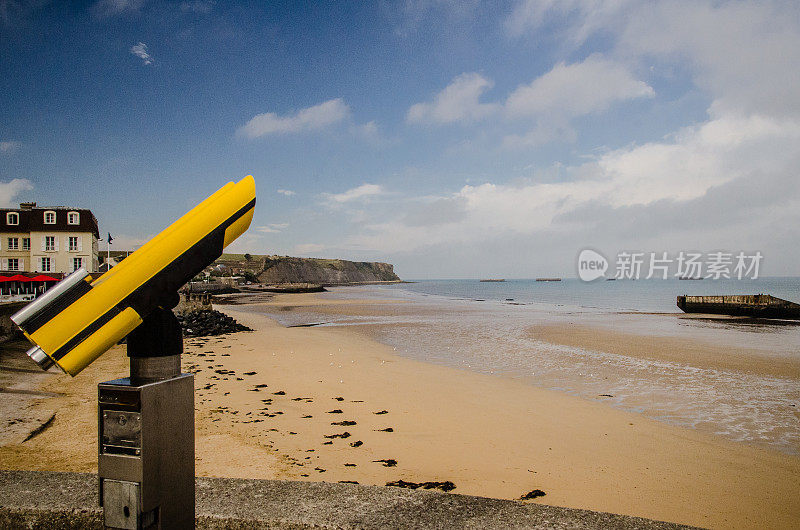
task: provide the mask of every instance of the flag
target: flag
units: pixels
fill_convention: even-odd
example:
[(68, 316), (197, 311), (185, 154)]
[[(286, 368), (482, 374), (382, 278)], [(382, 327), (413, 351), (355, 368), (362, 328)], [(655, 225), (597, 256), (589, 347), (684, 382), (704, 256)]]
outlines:
[(110, 244), (113, 240), (112, 236), (109, 231), (108, 235), (107, 242)]

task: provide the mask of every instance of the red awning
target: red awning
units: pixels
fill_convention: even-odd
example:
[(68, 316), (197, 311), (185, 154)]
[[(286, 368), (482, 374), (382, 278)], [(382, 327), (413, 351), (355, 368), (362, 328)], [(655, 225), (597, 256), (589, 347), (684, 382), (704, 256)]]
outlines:
[(8, 278), (7, 281), (15, 281), (28, 282), (32, 281), (32, 279), (28, 277), (24, 276), (20, 274), (18, 274)]
[(0, 282), (5, 282), (10, 281), (9, 277), (4, 276), (0, 275)]
[(58, 279), (45, 275), (39, 275), (30, 279), (31, 281), (46, 282), (55, 282), (59, 281)]

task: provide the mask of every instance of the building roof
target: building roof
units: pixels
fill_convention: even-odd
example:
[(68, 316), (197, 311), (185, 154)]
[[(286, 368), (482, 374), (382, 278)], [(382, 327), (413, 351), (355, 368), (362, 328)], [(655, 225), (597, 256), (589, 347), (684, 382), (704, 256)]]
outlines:
[[(97, 221), (91, 210), (79, 208), (71, 208), (62, 206), (50, 207), (40, 207), (32, 206), (28, 203), (23, 204), (21, 208), (15, 209), (4, 208), (0, 209), (0, 232), (21, 233), (27, 233), (35, 231), (42, 232), (90, 232), (99, 238), (99, 233)], [(8, 225), (7, 212), (15, 212), (19, 214), (19, 225)], [(55, 224), (44, 224), (44, 214), (47, 210), (55, 213)], [(77, 225), (67, 223), (67, 214), (76, 211), (79, 215), (79, 221)]]

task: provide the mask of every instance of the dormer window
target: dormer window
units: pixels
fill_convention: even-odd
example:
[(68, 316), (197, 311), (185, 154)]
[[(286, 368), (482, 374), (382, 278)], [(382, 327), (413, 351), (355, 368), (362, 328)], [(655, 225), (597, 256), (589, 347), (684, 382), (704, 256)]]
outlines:
[(19, 225), (19, 214), (16, 212), (8, 212), (7, 215), (7, 225)]
[(79, 223), (79, 213), (77, 212), (69, 212), (67, 216), (69, 226), (70, 225), (78, 225)]
[(44, 212), (44, 224), (56, 224), (56, 213), (52, 211), (48, 211)]

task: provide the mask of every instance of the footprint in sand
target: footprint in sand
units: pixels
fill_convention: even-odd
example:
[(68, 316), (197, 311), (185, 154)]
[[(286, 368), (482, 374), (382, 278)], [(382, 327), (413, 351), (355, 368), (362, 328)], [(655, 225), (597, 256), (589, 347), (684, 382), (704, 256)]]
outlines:
[(352, 463), (345, 463), (344, 466), (347, 467), (356, 467), (356, 464)]
[(378, 460), (374, 460), (373, 462), (380, 463), (382, 463), (384, 467), (393, 467), (397, 466), (397, 461), (393, 459), (382, 459)]
[(285, 391), (281, 391), (283, 390), (275, 392), (274, 391), (273, 395), (284, 395), (286, 394)]
[(340, 402), (344, 400), (344, 398), (342, 397), (333, 397), (335, 398), (331, 398), (337, 401), (341, 401)]
[(331, 425), (348, 426), (352, 426), (357, 424), (357, 422), (349, 420), (343, 420), (345, 421), (335, 422), (331, 422)]
[(386, 427), (388, 428), (374, 430), (377, 432), (394, 432), (393, 428), (391, 427)]
[(382, 411), (374, 412), (375, 415), (381, 415), (386, 414), (389, 412), (386, 410), (380, 410)]
[(350, 446), (356, 448), (361, 446), (362, 444), (363, 446), (363, 441), (360, 440), (350, 443)]
[(343, 412), (343, 411), (339, 409), (336, 409), (329, 411), (326, 413), (333, 414), (342, 414)]

